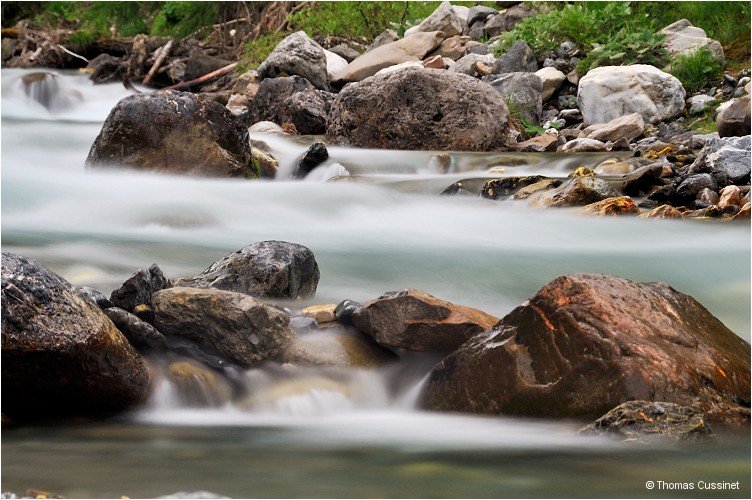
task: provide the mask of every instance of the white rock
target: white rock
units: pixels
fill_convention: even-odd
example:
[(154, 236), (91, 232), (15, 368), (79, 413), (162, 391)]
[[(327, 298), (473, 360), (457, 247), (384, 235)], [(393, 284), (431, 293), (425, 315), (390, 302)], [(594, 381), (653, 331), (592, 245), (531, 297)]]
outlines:
[(704, 30), (698, 27), (694, 27), (687, 19), (682, 19), (662, 29), (660, 33), (666, 35), (663, 46), (671, 56), (684, 55), (688, 55), (703, 47), (707, 47), (721, 63), (725, 65), (725, 59), (723, 49), (721, 45), (718, 41), (708, 38)]
[(455, 10), (449, 2), (445, 1), (428, 17), (417, 26), (408, 29), (405, 33), (405, 37), (420, 32), (427, 32), (442, 31), (446, 37), (450, 37), (462, 34), (465, 23), (457, 14)]
[(541, 78), (543, 86), (541, 97), (543, 102), (546, 102), (556, 90), (558, 90), (566, 79), (566, 75), (564, 73), (553, 67), (545, 67), (535, 72), (535, 74)]
[(406, 62), (390, 66), (382, 69), (377, 72), (376, 75), (381, 75), (408, 68), (414, 68), (425, 69), (421, 62), (413, 61)]
[(328, 50), (324, 49), (324, 53), (326, 57), (327, 72), (329, 76), (329, 80), (333, 79), (333, 75), (334, 75), (342, 71), (347, 67), (349, 63), (344, 58), (339, 55)]
[(685, 105), (685, 90), (677, 78), (651, 65), (631, 65), (629, 66), (608, 66), (596, 68), (587, 73), (579, 82), (577, 97), (577, 102), (586, 125), (596, 123), (607, 123), (619, 117), (634, 113), (640, 113), (646, 123), (656, 123), (670, 118), (683, 112)]
[(642, 115), (638, 113), (633, 113), (615, 119), (605, 124), (594, 124), (587, 127), (581, 132), (579, 137), (593, 139), (604, 142), (609, 141), (615, 141), (623, 137), (628, 140), (632, 140), (640, 136), (645, 131), (645, 124)]

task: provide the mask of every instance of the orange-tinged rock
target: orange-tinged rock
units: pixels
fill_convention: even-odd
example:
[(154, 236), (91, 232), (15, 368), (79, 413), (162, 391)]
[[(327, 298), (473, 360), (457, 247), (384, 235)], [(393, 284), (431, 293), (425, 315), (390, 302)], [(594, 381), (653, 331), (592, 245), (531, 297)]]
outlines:
[(586, 213), (596, 215), (615, 215), (640, 214), (640, 210), (634, 202), (632, 198), (627, 196), (620, 197), (612, 197), (585, 206), (583, 209)]

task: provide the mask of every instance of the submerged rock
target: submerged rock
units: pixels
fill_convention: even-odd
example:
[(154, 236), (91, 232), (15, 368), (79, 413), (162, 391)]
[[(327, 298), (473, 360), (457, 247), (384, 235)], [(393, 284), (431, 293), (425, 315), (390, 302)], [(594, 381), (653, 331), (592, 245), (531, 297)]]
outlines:
[(176, 285), (181, 287), (214, 288), (247, 294), (257, 297), (286, 298), (305, 298), (315, 294), (320, 275), (319, 269), (312, 251), (306, 247), (298, 244), (272, 240), (254, 243), (246, 246), (216, 262), (200, 274), (194, 277), (178, 280)]
[(230, 383), (219, 373), (208, 368), (193, 360), (181, 360), (170, 363), (166, 371), (166, 376), (177, 390), (178, 396), (182, 404), (191, 407), (217, 407), (225, 405), (232, 400), (233, 392)]
[(620, 277), (589, 274), (573, 274), (555, 279), (505, 317), (489, 331), (474, 337), (438, 364), (429, 375), (421, 399), (424, 409), (537, 417), (594, 419), (622, 403), (632, 400), (660, 400), (696, 408), (705, 413), (708, 421), (732, 425), (749, 426), (750, 348), (748, 343), (734, 334), (695, 300), (662, 283), (637, 283)]
[(280, 358), (281, 362), (299, 366), (324, 366), (369, 369), (378, 368), (397, 360), (396, 355), (375, 343), (371, 338), (357, 331), (340, 327), (312, 331), (298, 336), (285, 350)]
[(3, 412), (14, 421), (70, 416), (95, 416), (125, 410), (144, 401), (149, 391), (149, 373), (143, 360), (97, 305), (81, 296), (67, 281), (30, 259), (12, 253), (2, 253), (2, 378)]
[(398, 292), (386, 294), (375, 300), (368, 302), (354, 312), (352, 316), (353, 324), (360, 330), (372, 337), (375, 341), (384, 346), (419, 351), (446, 353), (453, 351), (469, 338), (491, 327), (498, 319), (479, 310), (445, 301), (413, 288)]

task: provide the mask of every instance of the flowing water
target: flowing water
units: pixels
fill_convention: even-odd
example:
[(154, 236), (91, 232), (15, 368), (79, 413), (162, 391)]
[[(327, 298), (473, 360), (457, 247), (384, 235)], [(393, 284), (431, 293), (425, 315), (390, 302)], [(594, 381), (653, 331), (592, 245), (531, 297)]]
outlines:
[[(410, 287), (502, 317), (556, 276), (577, 272), (614, 274), (638, 281), (663, 281), (698, 300), (738, 335), (750, 340), (750, 224), (585, 217), (572, 210), (538, 210), (516, 201), (493, 202), (474, 196), (438, 196), (441, 191), (459, 179), (472, 190), (486, 177), (535, 174), (563, 177), (580, 165), (593, 166), (611, 155), (568, 155), (451, 153), (448, 173), (437, 168), (433, 152), (362, 151), (330, 147), (330, 160), (303, 180), (247, 181), (184, 178), (129, 172), (89, 172), (83, 162), (111, 107), (129, 92), (119, 85), (91, 86), (84, 75), (60, 72), (43, 91), (21, 83), (30, 71), (2, 70), (2, 249), (34, 258), (73, 283), (98, 288), (108, 295), (136, 270), (157, 263), (170, 278), (197, 274), (216, 260), (252, 242), (275, 239), (299, 243), (313, 250), (322, 273), (316, 298), (289, 306), (369, 300), (387, 291)], [(750, 449), (747, 440), (721, 438), (713, 445), (632, 446), (576, 434), (581, 423), (433, 414), (416, 410), (413, 404), (427, 366), (412, 369), (360, 370), (337, 375), (348, 390), (335, 390), (327, 373), (299, 373), (301, 386), (249, 408), (192, 409), (180, 406), (171, 387), (162, 382), (145, 408), (104, 423), (5, 429), (2, 434), (2, 489), (20, 492), (32, 487), (74, 497), (150, 497), (181, 491), (207, 490), (232, 497), (750, 497)], [(272, 136), (253, 135), (280, 151), (281, 177), (287, 178), (306, 145)], [(700, 490), (701, 482), (740, 481), (740, 490)], [(277, 381), (272, 369), (260, 368), (242, 375), (254, 381)], [(667, 489), (657, 482), (692, 482), (694, 490)], [(355, 182), (321, 182), (347, 171)], [(656, 481), (655, 490), (646, 490), (645, 481)]]

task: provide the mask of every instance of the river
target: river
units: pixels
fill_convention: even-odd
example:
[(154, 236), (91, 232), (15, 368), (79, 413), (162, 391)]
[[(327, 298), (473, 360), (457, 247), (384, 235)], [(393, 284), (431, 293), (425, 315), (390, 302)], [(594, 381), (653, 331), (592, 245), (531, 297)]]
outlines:
[[(569, 209), (535, 209), (520, 201), (493, 202), (474, 196), (438, 196), (443, 189), (459, 179), (534, 173), (562, 177), (579, 166), (593, 166), (610, 155), (571, 155), (451, 153), (452, 173), (442, 174), (431, 168), (432, 152), (369, 151), (330, 147), (330, 161), (304, 180), (246, 181), (184, 178), (129, 172), (88, 172), (84, 160), (111, 107), (129, 92), (120, 85), (92, 86), (81, 73), (57, 73), (58, 94), (49, 110), (25, 94), (21, 80), (28, 70), (2, 70), (2, 250), (32, 257), (75, 284), (96, 287), (108, 295), (136, 270), (157, 263), (170, 278), (195, 275), (220, 258), (252, 242), (276, 239), (299, 243), (312, 249), (322, 273), (316, 297), (296, 305), (372, 299), (387, 291), (410, 287), (502, 317), (555, 277), (576, 272), (614, 274), (638, 281), (663, 281), (698, 300), (740, 337), (750, 340), (750, 224), (590, 217)], [(311, 391), (302, 403), (252, 412), (236, 409), (186, 409), (171, 403), (169, 387), (156, 392), (147, 407), (104, 423), (3, 429), (2, 436), (2, 490), (21, 493), (31, 488), (56, 492), (70, 498), (151, 497), (182, 491), (206, 490), (233, 497), (297, 498), (424, 497), (750, 497), (750, 443), (721, 437), (715, 444), (642, 447), (577, 435), (581, 423), (432, 414), (415, 410), (410, 403), (418, 385), (402, 394), (390, 394), (385, 380), (394, 373), (366, 372), (352, 375), (367, 396), (358, 401), (321, 400)], [(306, 146), (272, 136), (253, 135), (281, 150), (282, 174)], [(646, 481), (692, 482), (694, 490), (646, 489)], [(700, 490), (702, 482), (741, 481), (741, 491)], [(356, 182), (320, 182), (342, 168), (347, 169)]]

